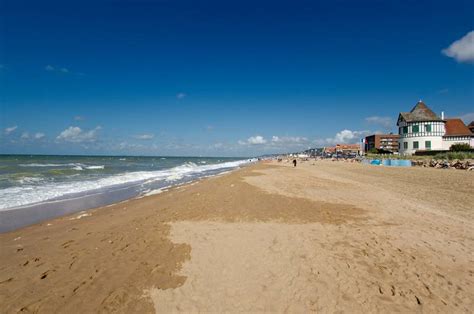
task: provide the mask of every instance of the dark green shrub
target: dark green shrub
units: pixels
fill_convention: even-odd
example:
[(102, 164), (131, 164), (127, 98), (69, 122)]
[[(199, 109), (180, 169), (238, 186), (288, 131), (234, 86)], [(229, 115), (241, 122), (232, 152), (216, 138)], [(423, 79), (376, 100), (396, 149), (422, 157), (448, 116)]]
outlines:
[(459, 143), (451, 145), (450, 150), (451, 151), (457, 152), (466, 151), (470, 151), (471, 149), (470, 145), (466, 143)]

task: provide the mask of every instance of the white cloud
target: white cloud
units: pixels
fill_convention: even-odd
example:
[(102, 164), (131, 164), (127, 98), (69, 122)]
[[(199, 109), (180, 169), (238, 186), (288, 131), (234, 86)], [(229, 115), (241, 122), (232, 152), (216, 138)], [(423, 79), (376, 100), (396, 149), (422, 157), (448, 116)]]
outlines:
[(60, 133), (56, 138), (58, 141), (62, 141), (75, 143), (88, 142), (92, 142), (96, 141), (98, 131), (102, 128), (99, 126), (94, 129), (87, 131), (85, 131), (78, 127), (71, 126)]
[(182, 92), (181, 92), (177, 94), (176, 97), (178, 100), (179, 100), (184, 98), (188, 95)]
[(465, 36), (460, 39), (455, 41), (447, 48), (442, 50), (443, 54), (454, 59), (459, 62), (474, 62), (474, 30), (469, 32)]
[(150, 140), (154, 138), (156, 136), (153, 134), (142, 134), (138, 135), (135, 135), (134, 138), (142, 140)]
[(272, 136), (269, 140), (260, 135), (256, 135), (244, 140), (239, 140), (238, 143), (241, 146), (245, 146), (249, 147), (253, 146), (257, 146), (261, 149), (270, 151), (279, 150), (283, 150), (300, 149), (310, 143), (309, 142), (308, 138), (299, 136)]
[(366, 122), (372, 124), (380, 125), (386, 128), (390, 128), (394, 126), (395, 124), (392, 119), (391, 117), (387, 117), (372, 116), (370, 117), (365, 118), (365, 119)]
[(4, 131), (6, 135), (7, 135), (13, 132), (17, 129), (17, 126), (13, 126), (11, 127), (7, 127)]
[(468, 124), (473, 121), (474, 121), (474, 112), (470, 112), (472, 113), (467, 113), (459, 117), (466, 123), (467, 124)]
[(44, 133), (38, 132), (39, 133), (35, 133), (34, 136), (35, 139), (40, 139), (44, 137), (45, 135)]
[(359, 139), (368, 135), (373, 132), (367, 131), (369, 130), (357, 131), (353, 131), (345, 129), (339, 132), (332, 138), (328, 138), (324, 141), (328, 144), (342, 144), (353, 143), (358, 142)]
[(20, 138), (23, 139), (29, 139), (30, 137), (29, 133), (27, 132), (23, 132)]
[(85, 117), (84, 116), (76, 115), (78, 116), (74, 116), (74, 120), (77, 121), (81, 121), (85, 120)]
[(261, 145), (267, 143), (267, 140), (261, 136), (259, 135), (251, 137), (250, 136), (247, 140), (247, 143), (251, 145)]
[(308, 140), (306, 137), (292, 137), (286, 136), (282, 137), (276, 136), (272, 136), (272, 140), (271, 141), (272, 143), (285, 144), (303, 144), (309, 141)]

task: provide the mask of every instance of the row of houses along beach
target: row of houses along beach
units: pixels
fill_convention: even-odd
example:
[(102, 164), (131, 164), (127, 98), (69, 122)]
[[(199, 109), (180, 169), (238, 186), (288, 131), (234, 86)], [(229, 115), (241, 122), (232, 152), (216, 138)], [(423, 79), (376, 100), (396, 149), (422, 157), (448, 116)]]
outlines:
[[(426, 166), (439, 168), (474, 169), (474, 120), (467, 125), (459, 118), (446, 118), (443, 111), (438, 115), (421, 100), (408, 112), (400, 112), (397, 121), (398, 134), (391, 133), (387, 134), (373, 134), (360, 139), (358, 144), (338, 144), (326, 147), (309, 149), (303, 152), (291, 154), (291, 157), (308, 158), (329, 158), (363, 162), (376, 165), (403, 166)], [(451, 154), (450, 150), (459, 150), (459, 146), (462, 146), (461, 152)], [(409, 159), (404, 161), (398, 159)]]
[(463, 144), (467, 145), (474, 151), (474, 120), (468, 126), (459, 118), (445, 118), (444, 111), (438, 115), (421, 100), (408, 112), (400, 112), (397, 121), (398, 134), (373, 134), (361, 139), (359, 144), (338, 144), (326, 147), (309, 149), (303, 152), (293, 155), (301, 157), (314, 157), (318, 156), (331, 157), (344, 157), (349, 158), (368, 154), (368, 153), (391, 154), (403, 156), (424, 155), (432, 155), (449, 151), (454, 144)]

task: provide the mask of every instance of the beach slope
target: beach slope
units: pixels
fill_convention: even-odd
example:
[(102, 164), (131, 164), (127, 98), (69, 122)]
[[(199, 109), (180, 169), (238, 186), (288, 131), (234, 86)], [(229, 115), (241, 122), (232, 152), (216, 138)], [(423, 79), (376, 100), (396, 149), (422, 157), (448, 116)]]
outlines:
[(286, 164), (259, 164), (162, 193), (56, 219), (0, 235), (0, 302), (3, 312), (189, 312), (200, 311), (233, 312), (251, 311), (300, 312), (312, 311), (325, 312), (469, 312), (474, 306), (474, 194), (474, 176), (472, 172), (418, 168), (388, 168), (338, 162), (305, 162), (294, 168)]

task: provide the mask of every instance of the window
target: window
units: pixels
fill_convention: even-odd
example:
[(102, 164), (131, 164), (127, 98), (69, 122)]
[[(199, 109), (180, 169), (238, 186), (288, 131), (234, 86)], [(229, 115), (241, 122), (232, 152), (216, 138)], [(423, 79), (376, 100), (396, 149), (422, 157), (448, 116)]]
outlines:
[(419, 142), (418, 141), (414, 141), (413, 144), (413, 149), (418, 149), (419, 147)]
[(408, 142), (403, 142), (404, 149), (408, 149)]
[(426, 124), (425, 127), (425, 132), (431, 132), (432, 129), (430, 124)]
[(431, 141), (425, 141), (425, 148), (428, 150), (432, 149), (431, 148)]
[(399, 144), (398, 142), (398, 148), (400, 151), (401, 146), (400, 142)]
[(403, 128), (403, 134), (409, 133), (408, 132), (408, 127), (406, 126), (404, 127)]
[(414, 133), (418, 133), (419, 131), (419, 126), (418, 125), (414, 125), (413, 127), (412, 125), (412, 132)]

